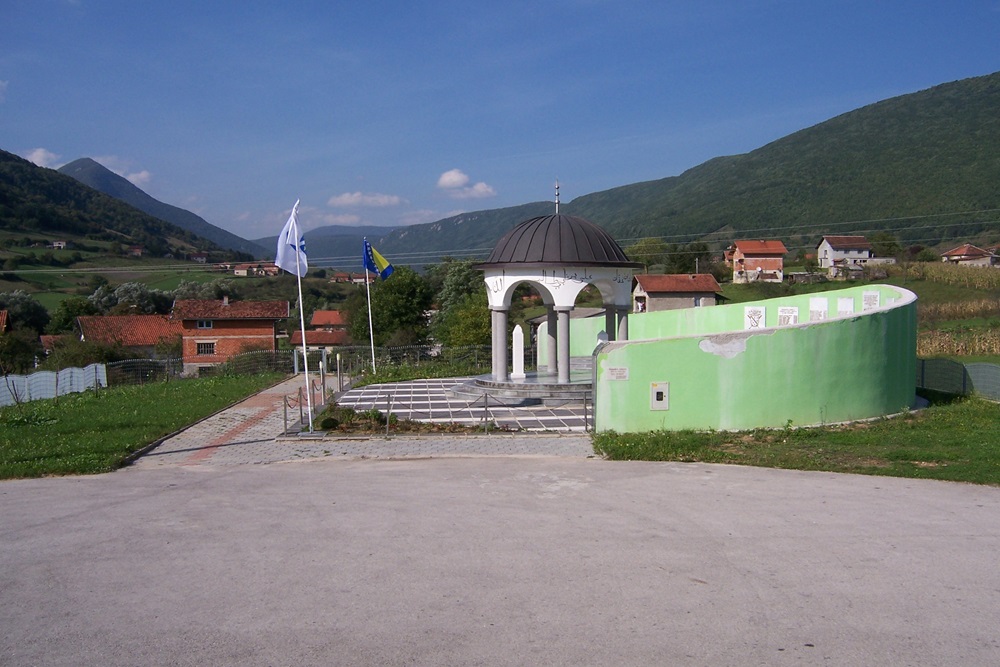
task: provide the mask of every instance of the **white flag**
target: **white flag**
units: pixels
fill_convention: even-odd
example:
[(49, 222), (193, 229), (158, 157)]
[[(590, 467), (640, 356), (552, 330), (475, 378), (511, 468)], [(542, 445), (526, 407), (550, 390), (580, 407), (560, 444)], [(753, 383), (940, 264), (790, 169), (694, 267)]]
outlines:
[(276, 259), (275, 264), (280, 268), (299, 277), (305, 277), (308, 268), (304, 237), (299, 230), (297, 224), (297, 210), (299, 202), (297, 199), (290, 216), (278, 238)]

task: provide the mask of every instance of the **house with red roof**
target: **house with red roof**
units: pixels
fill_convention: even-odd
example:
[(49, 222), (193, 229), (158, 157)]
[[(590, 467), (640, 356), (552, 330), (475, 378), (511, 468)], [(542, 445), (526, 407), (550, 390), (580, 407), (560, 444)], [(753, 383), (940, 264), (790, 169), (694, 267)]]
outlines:
[(217, 365), (242, 352), (253, 350), (276, 350), (278, 322), (289, 317), (289, 301), (230, 301), (227, 297), (220, 300), (178, 300), (174, 302), (170, 318), (181, 325), (184, 373), (189, 374), (197, 373), (200, 369)]
[(941, 254), (943, 262), (967, 266), (993, 267), (1000, 263), (1000, 258), (996, 253), (996, 248), (988, 249), (983, 249), (967, 243), (947, 251)]
[(109, 345), (119, 345), (132, 351), (140, 358), (153, 358), (157, 356), (157, 345), (170, 343), (181, 337), (182, 331), (179, 323), (171, 320), (168, 315), (128, 315), (82, 316), (76, 317), (81, 340)]
[(730, 247), (731, 253), (727, 251), (727, 257), (731, 257), (734, 283), (746, 283), (759, 281), (779, 283), (783, 281), (783, 259), (788, 250), (780, 240), (738, 240)]
[(310, 329), (317, 331), (335, 331), (342, 330), (346, 331), (348, 324), (345, 317), (341, 311), (337, 310), (317, 310), (313, 312), (310, 322)]
[(649, 312), (716, 305), (721, 298), (720, 293), (721, 288), (714, 276), (710, 274), (641, 274), (633, 276), (633, 312)]
[[(316, 330), (308, 330), (305, 332), (306, 338), (306, 347), (310, 350), (326, 349), (331, 352), (333, 348), (352, 344), (350, 338), (346, 330), (336, 330), (332, 331)], [(289, 342), (294, 347), (299, 349), (302, 345), (302, 330), (294, 330), (290, 333)]]

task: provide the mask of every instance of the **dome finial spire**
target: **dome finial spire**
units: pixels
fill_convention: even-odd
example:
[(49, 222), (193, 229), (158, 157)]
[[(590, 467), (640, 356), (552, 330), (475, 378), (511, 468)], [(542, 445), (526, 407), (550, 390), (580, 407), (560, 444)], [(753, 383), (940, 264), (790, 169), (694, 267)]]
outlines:
[(560, 197), (559, 188), (560, 188), (558, 179), (557, 177), (555, 184), (555, 212), (558, 216), (559, 212)]

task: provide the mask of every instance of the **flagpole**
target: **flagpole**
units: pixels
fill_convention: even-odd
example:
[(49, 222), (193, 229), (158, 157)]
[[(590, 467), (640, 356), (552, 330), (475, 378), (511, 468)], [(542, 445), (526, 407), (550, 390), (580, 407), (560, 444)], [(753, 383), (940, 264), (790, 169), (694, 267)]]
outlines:
[(370, 290), (369, 271), (366, 265), (365, 268), (365, 279), (367, 295), (370, 336), (372, 363), (372, 369), (373, 375), (376, 371), (376, 366), (374, 346), (373, 321), (372, 316)]
[[(302, 339), (303, 364), (305, 376), (305, 383), (310, 433), (314, 431), (313, 418), (313, 412), (311, 390), (309, 383), (309, 375), (307, 351), (305, 321), (304, 320), (304, 306), (301, 281), (301, 276), (299, 252), (296, 252), (296, 269), (298, 292), (298, 305), (300, 313), (300, 322)], [(298, 247), (298, 231), (296, 228), (296, 247)]]

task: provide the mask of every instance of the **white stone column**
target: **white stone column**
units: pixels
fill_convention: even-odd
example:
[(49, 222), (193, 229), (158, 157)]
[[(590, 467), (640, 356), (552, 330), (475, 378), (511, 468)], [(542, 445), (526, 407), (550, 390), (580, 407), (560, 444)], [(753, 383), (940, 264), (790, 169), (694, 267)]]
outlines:
[(494, 344), (496, 351), (496, 365), (494, 371), (494, 377), (497, 382), (506, 382), (508, 378), (508, 371), (507, 367), (508, 361), (508, 337), (507, 333), (508, 313), (507, 309), (496, 309), (494, 312), (494, 333), (496, 337)]
[(558, 352), (557, 375), (559, 384), (568, 384), (570, 381), (570, 329), (569, 324), (571, 308), (557, 308), (557, 344)]
[(626, 307), (621, 307), (617, 309), (618, 325), (617, 340), (626, 341), (629, 339), (628, 328), (628, 315), (629, 309)]
[(517, 325), (513, 328), (512, 339), (512, 371), (510, 377), (515, 380), (522, 379), (526, 377), (524, 370), (524, 335), (521, 325)]
[(553, 306), (547, 306), (547, 331), (546, 335), (547, 341), (548, 369), (551, 374), (557, 373), (558, 363), (557, 341), (558, 337), (557, 330), (557, 317)]

